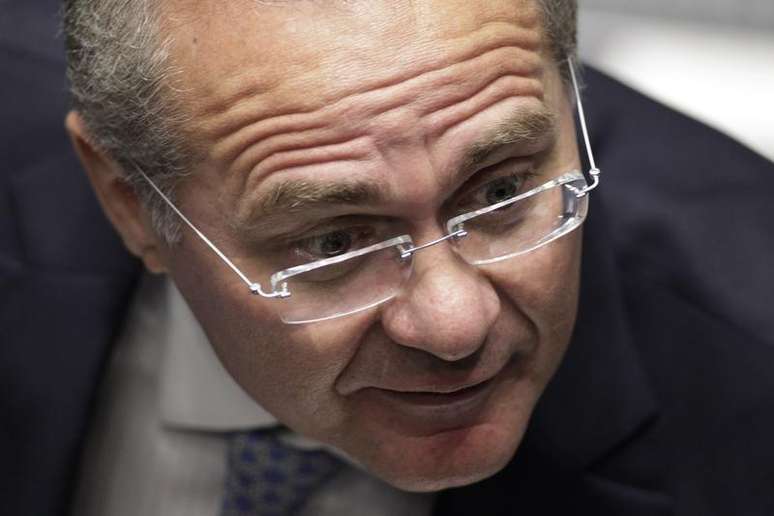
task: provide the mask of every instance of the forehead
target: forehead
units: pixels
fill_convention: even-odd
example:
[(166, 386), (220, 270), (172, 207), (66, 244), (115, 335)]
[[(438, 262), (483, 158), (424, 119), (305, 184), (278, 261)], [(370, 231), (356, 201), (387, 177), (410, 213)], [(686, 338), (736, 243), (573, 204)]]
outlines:
[(540, 13), (533, 0), (273, 0), (234, 0), (226, 2), (211, 0), (167, 0), (163, 32), (172, 38), (172, 63), (180, 70), (179, 85), (192, 115), (211, 115), (248, 100), (265, 109), (266, 114), (317, 109), (356, 91), (366, 91), (404, 80), (433, 68), (441, 68), (500, 46), (510, 46), (533, 50), (541, 44)]
[(195, 87), (226, 88), (234, 84), (243, 85), (249, 81), (256, 91), (267, 91), (285, 83), (325, 85), (334, 77), (339, 89), (362, 85), (364, 76), (352, 77), (348, 72), (380, 69), (382, 77), (393, 76), (395, 71), (407, 73), (430, 63), (441, 63), (466, 46), (475, 45), (475, 39), (493, 39), (507, 31), (512, 43), (534, 46), (540, 15), (533, 0), (416, 0), (233, 0), (226, 2), (211, 0), (167, 0), (164, 31), (174, 39), (173, 56)]
[(413, 127), (415, 140), (442, 134), (484, 108), (488, 98), (519, 95), (542, 100), (544, 84), (540, 81), (544, 57), (540, 12), (533, 0), (340, 0), (322, 1), (296, 0), (261, 2), (255, 0), (213, 1), (169, 0), (164, 30), (172, 39), (172, 64), (180, 69), (178, 89), (188, 113), (193, 144), (200, 143), (206, 157), (227, 173), (248, 176), (257, 181), (279, 170), (315, 165), (319, 174), (325, 162), (336, 162), (337, 170), (346, 174), (346, 160), (361, 160), (379, 145), (408, 137), (406, 127)]

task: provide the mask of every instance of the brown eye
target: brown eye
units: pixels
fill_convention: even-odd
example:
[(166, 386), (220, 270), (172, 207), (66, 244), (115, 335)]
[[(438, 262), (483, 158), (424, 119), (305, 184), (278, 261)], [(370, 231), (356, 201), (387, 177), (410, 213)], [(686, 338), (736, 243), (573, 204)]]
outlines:
[(484, 186), (484, 194), (487, 205), (493, 205), (502, 202), (517, 196), (521, 188), (523, 182), (521, 178), (514, 176), (505, 176), (497, 179), (485, 185)]
[(310, 240), (307, 251), (312, 254), (321, 258), (328, 258), (344, 254), (352, 250), (353, 237), (351, 233), (344, 231), (334, 231)]

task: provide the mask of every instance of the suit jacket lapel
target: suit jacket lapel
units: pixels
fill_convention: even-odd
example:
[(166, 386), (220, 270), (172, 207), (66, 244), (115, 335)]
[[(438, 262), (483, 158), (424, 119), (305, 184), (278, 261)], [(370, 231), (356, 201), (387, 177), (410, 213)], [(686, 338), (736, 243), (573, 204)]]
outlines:
[(575, 332), (565, 359), (537, 406), (522, 444), (508, 467), (490, 479), (472, 486), (446, 491), (439, 496), (435, 514), (569, 514), (620, 515), (665, 515), (671, 513), (671, 498), (664, 490), (663, 461), (653, 460), (626, 466), (630, 446), (658, 446), (658, 405), (629, 333), (614, 257), (610, 249), (599, 195), (595, 193), (595, 201), (584, 229), (584, 254), (579, 312)]

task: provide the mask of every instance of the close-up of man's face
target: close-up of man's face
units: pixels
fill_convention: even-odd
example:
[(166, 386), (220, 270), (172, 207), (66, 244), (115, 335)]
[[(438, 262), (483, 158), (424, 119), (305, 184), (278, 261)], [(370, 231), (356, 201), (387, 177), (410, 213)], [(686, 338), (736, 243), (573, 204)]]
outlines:
[[(346, 2), (190, 2), (179, 0), (166, 2), (162, 32), (170, 36), (170, 60), (176, 71), (174, 90), (186, 116), (185, 131), (190, 144), (201, 155), (197, 165), (175, 190), (175, 204), (236, 266), (269, 291), (272, 273), (408, 234), (417, 247), (448, 235), (447, 220), (527, 191), (580, 168), (569, 91), (544, 33), (540, 8), (532, 0), (434, 0)], [(194, 233), (184, 227), (180, 241), (162, 249), (159, 268), (167, 271), (184, 296), (227, 370), (249, 395), (291, 429), (340, 449), (374, 474), (403, 489), (425, 491), (471, 483), (498, 472), (516, 452), (536, 402), (561, 361), (573, 328), (578, 294), (581, 231), (573, 231), (528, 253), (492, 263), (474, 263), (453, 238), (413, 253), (410, 273), (390, 300), (342, 317), (304, 324), (288, 324), (283, 314), (294, 300), (257, 297)], [(320, 294), (308, 301), (320, 312), (381, 287), (388, 279), (364, 259), (313, 279)], [(479, 228), (480, 242), (501, 237)]]
[(765, 124), (774, 78), (774, 2), (612, 0), (362, 0), (12, 0), (0, 3), (3, 168), (0, 178), (0, 467), (2, 515), (147, 516), (258, 516), (660, 515), (707, 516), (774, 514), (772, 434), (774, 430), (774, 330), (770, 183), (774, 173), (774, 135)]

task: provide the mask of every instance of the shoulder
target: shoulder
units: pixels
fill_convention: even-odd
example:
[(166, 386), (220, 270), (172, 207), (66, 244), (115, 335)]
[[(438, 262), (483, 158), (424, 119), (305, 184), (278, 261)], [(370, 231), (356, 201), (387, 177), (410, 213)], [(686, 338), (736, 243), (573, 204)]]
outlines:
[(774, 234), (770, 220), (771, 201), (769, 192), (774, 181), (774, 164), (721, 133), (657, 103), (602, 74), (589, 69), (587, 76), (588, 110), (604, 180), (599, 193), (604, 198), (613, 247), (624, 274), (635, 272), (671, 288), (697, 307), (762, 340), (772, 341), (774, 334), (774, 311), (768, 301), (774, 289), (774, 278), (767, 257), (774, 256)]
[(774, 514), (774, 501), (770, 489), (774, 482), (774, 445), (770, 437), (774, 434), (774, 377), (770, 371), (774, 360), (774, 344), (763, 341), (679, 295), (665, 285), (631, 279), (626, 282), (625, 301), (633, 338), (658, 400), (660, 411), (661, 460), (668, 464), (669, 476), (679, 505), (701, 509), (701, 514), (730, 514), (742, 512), (753, 515)]
[(589, 116), (596, 139), (597, 159), (605, 175), (598, 196), (604, 198), (603, 216), (610, 230), (610, 241), (623, 287), (623, 298), (633, 340), (661, 405), (662, 444), (657, 447), (660, 460), (668, 463), (678, 505), (691, 514), (773, 514), (774, 506), (769, 487), (774, 484), (774, 410), (774, 373), (774, 311), (770, 302), (774, 286), (769, 257), (774, 256), (774, 233), (771, 229), (769, 188), (774, 177), (774, 164), (722, 134), (657, 103), (594, 70), (587, 72)]

